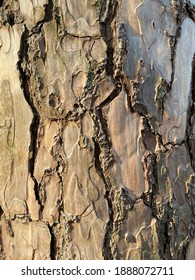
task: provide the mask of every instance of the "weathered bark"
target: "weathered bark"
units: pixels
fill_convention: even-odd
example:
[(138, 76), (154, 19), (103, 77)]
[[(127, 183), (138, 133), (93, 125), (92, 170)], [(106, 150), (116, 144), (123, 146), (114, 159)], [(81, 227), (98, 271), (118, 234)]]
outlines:
[(0, 195), (0, 259), (195, 259), (195, 117), (194, 69), (195, 37), (195, 1), (145, 0), (0, 0)]

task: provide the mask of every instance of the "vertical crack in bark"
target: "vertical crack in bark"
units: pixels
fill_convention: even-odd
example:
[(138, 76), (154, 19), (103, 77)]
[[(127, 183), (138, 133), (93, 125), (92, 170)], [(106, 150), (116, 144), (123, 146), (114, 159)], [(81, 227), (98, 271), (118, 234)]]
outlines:
[(101, 148), (99, 143), (98, 138), (93, 137), (92, 139), (94, 143), (94, 162), (96, 170), (99, 175), (102, 179), (104, 183), (105, 187), (105, 198), (107, 201), (109, 210), (109, 220), (106, 227), (106, 231), (104, 239), (103, 250), (103, 255), (104, 259), (111, 260), (113, 259), (111, 244), (111, 239), (113, 228), (113, 221), (114, 223), (113, 214), (113, 204), (112, 200), (110, 196), (110, 192), (111, 188), (107, 181), (103, 170), (101, 165), (100, 158)]
[(0, 260), (5, 260), (6, 258), (5, 254), (4, 253), (2, 241), (2, 235), (1, 224), (0, 227)]
[(48, 0), (48, 3), (44, 5), (45, 15), (43, 19), (37, 22), (34, 28), (33, 27), (33, 32), (35, 33), (39, 32), (39, 29), (41, 29), (44, 23), (47, 22), (51, 21), (53, 18), (53, 0)]
[(191, 4), (189, 0), (187, 0), (186, 5), (186, 11), (190, 19), (193, 19), (191, 20), (195, 21), (195, 7), (192, 3)]
[[(39, 193), (39, 185), (34, 175), (35, 162), (38, 150), (38, 133), (41, 117), (34, 103), (32, 94), (31, 94), (29, 86), (30, 78), (31, 73), (28, 73), (27, 66), (29, 62), (28, 51), (29, 53), (29, 47), (28, 38), (34, 34), (41, 32), (42, 27), (44, 23), (52, 20), (53, 16), (52, 12), (53, 12), (53, 0), (48, 0), (48, 4), (45, 5), (45, 14), (44, 19), (37, 23), (33, 30), (33, 34), (29, 30), (25, 24), (25, 29), (21, 37), (21, 43), (19, 53), (19, 60), (17, 64), (18, 69), (20, 74), (21, 86), (23, 90), (25, 98), (32, 111), (33, 115), (33, 119), (30, 128), (31, 140), (29, 148), (29, 164), (28, 162), (29, 173), (31, 177), (34, 182), (34, 190), (36, 199), (40, 207), (39, 214), (40, 219), (42, 218), (42, 214), (44, 206), (41, 201)], [(42, 58), (45, 59), (45, 57)]]
[[(106, 75), (111, 76), (115, 84), (116, 88), (114, 91), (99, 107), (100, 108), (109, 104), (111, 102), (118, 96), (121, 91), (121, 83), (120, 78), (115, 77), (115, 73), (116, 67), (114, 55), (115, 50), (114, 43), (114, 34), (115, 23), (114, 21), (117, 15), (118, 4), (118, 0), (112, 0), (104, 1), (100, 0), (99, 3), (99, 13), (100, 29), (101, 35), (105, 42), (107, 46), (107, 48)], [(115, 250), (116, 244), (113, 244), (113, 240), (114, 222), (114, 210), (113, 199), (111, 193), (112, 187), (110, 183), (108, 178), (104, 175), (105, 170), (102, 167), (102, 163), (100, 160), (102, 147), (104, 149), (101, 144), (98, 138), (94, 140), (95, 152), (94, 157), (95, 155), (95, 166), (97, 171), (100, 175), (104, 182), (105, 186), (105, 197), (107, 201), (109, 210), (109, 220), (107, 224), (103, 248), (103, 255), (104, 259), (114, 259)], [(110, 150), (112, 143), (108, 139), (104, 139), (108, 146), (106, 149)], [(101, 120), (100, 118), (101, 124), (103, 117), (101, 113)], [(107, 165), (105, 169), (109, 168)], [(101, 110), (97, 110), (100, 112)]]
[(48, 22), (52, 20), (53, 18), (53, 0), (48, 0), (48, 2), (49, 3), (45, 4), (45, 16), (43, 22)]
[(98, 142), (97, 143), (95, 139), (93, 139), (94, 143), (94, 152), (95, 166), (96, 170), (102, 179), (105, 185), (105, 199), (107, 200), (109, 211), (109, 220), (106, 227), (106, 232), (104, 240), (103, 249), (103, 255), (104, 259), (108, 260), (112, 260), (113, 258), (112, 250), (111, 245), (111, 240), (112, 236), (114, 219), (113, 216), (113, 204), (112, 200), (110, 196), (110, 192), (111, 188), (108, 184), (104, 175), (104, 173), (101, 167), (101, 164), (99, 160), (100, 150), (100, 148)]
[(187, 134), (187, 140), (191, 162), (192, 167), (195, 172), (195, 136), (193, 132), (193, 128), (195, 119), (194, 120), (195, 108), (195, 56), (194, 56), (192, 64), (192, 73), (191, 92), (191, 99), (188, 111), (188, 115), (187, 124), (188, 124), (187, 129), (186, 136)]
[(27, 73), (25, 67), (27, 66), (24, 64), (28, 63), (28, 47), (29, 49), (28, 41), (29, 31), (25, 25), (25, 29), (21, 37), (21, 44), (19, 52), (19, 60), (17, 66), (20, 74), (21, 86), (23, 90), (25, 98), (32, 111), (33, 115), (33, 119), (31, 124), (30, 127), (31, 140), (29, 148), (29, 161), (28, 163), (29, 173), (34, 182), (35, 186), (34, 187), (35, 196), (37, 201), (40, 206), (40, 213), (42, 209), (42, 205), (40, 201), (38, 190), (38, 183), (34, 175), (35, 161), (37, 153), (37, 141), (38, 131), (40, 120), (40, 116), (35, 106), (34, 105), (30, 92), (29, 85), (29, 77)]
[[(126, 49), (127, 45), (127, 40), (125, 32), (125, 28), (124, 24), (120, 24), (116, 23), (116, 21), (119, 5), (119, 1), (113, 0), (108, 1), (100, 1), (100, 14), (99, 18), (100, 22), (100, 27), (101, 35), (105, 42), (107, 47), (106, 75), (111, 76), (116, 87), (115, 91), (101, 104), (100, 103), (99, 109), (104, 106), (106, 106), (112, 102), (121, 92), (124, 88), (126, 90), (127, 85), (124, 73), (123, 72), (123, 66), (127, 51)], [(121, 188), (121, 190), (116, 190), (114, 185), (113, 187), (110, 181), (109, 177), (105, 175), (105, 171), (102, 167), (101, 152), (105, 148), (101, 146), (100, 139), (97, 139), (96, 148), (98, 152), (97, 155), (99, 154), (99, 159), (96, 165), (101, 167), (101, 177), (104, 177), (104, 180), (108, 182), (104, 185), (106, 185), (106, 189), (105, 196), (107, 200), (109, 209), (109, 223), (108, 221), (104, 242), (103, 255), (105, 259), (114, 259), (120, 255), (117, 251), (117, 241), (119, 237), (122, 225), (125, 221), (126, 216), (127, 212), (131, 210), (132, 206), (126, 198), (124, 193)], [(112, 143), (107, 139), (105, 140), (109, 147), (108, 149), (111, 149)], [(114, 215), (118, 210), (120, 214), (114, 219)], [(102, 126), (104, 122), (102, 122), (103, 118), (100, 113), (100, 119)], [(105, 136), (107, 133), (107, 128), (104, 132)], [(131, 204), (136, 203), (131, 201)], [(116, 208), (119, 207), (120, 209)]]
[(51, 226), (48, 225), (48, 226), (50, 233), (51, 237), (50, 248), (50, 254), (51, 260), (56, 260), (57, 251), (56, 248), (56, 240), (54, 232), (54, 229), (55, 225)]
[[(195, 171), (195, 132), (194, 134), (195, 128), (195, 55), (194, 55), (192, 63), (192, 71), (191, 92), (191, 100), (188, 111), (187, 126), (186, 133), (186, 137), (187, 147), (189, 152), (189, 156), (191, 161), (191, 165), (193, 169), (194, 173)], [(194, 231), (195, 225), (195, 190), (194, 192), (195, 186), (195, 176), (193, 175), (189, 183), (188, 196), (190, 206), (192, 210), (192, 214), (193, 216), (189, 226), (189, 236), (194, 238), (195, 234), (195, 229)]]
[(181, 25), (180, 20), (178, 24), (177, 23), (177, 28), (175, 36), (173, 36), (170, 38), (171, 52), (171, 61), (172, 67), (171, 80), (170, 84), (168, 88), (168, 92), (171, 92), (174, 79), (175, 68), (175, 64), (176, 50), (178, 40), (181, 36), (181, 28), (180, 23)]
[(162, 248), (161, 255), (163, 260), (172, 259), (170, 252), (170, 237), (168, 233), (169, 229), (169, 224), (171, 219), (170, 218), (167, 211), (162, 218), (160, 222), (160, 230), (159, 234), (163, 237), (162, 240)]
[[(3, 248), (2, 235), (1, 222), (0, 224), (0, 260), (5, 260), (5, 256)], [(0, 222), (1, 220), (1, 218), (4, 213), (3, 209), (2, 209), (0, 205)]]
[[(114, 70), (113, 55), (114, 50), (112, 45), (113, 43), (113, 33), (111, 25), (114, 16), (113, 13), (113, 8), (112, 4), (116, 2), (111, 0), (105, 1), (100, 0), (96, 3), (99, 5), (99, 11), (100, 31), (103, 38), (107, 46), (107, 59), (105, 67), (107, 75), (113, 77)], [(112, 201), (110, 198), (110, 188), (105, 177), (103, 167), (102, 169), (102, 164), (100, 160), (101, 152), (101, 144), (99, 143), (101, 136), (97, 134), (92, 138), (94, 145), (94, 162), (96, 171), (102, 179), (104, 183), (105, 187), (105, 198), (107, 201), (109, 210), (109, 220), (106, 227), (106, 231), (104, 239), (103, 250), (102, 252), (104, 259), (113, 259), (111, 245), (111, 237), (113, 226), (113, 208)], [(100, 130), (98, 122), (96, 124), (96, 119), (98, 119), (98, 115), (97, 115), (100, 110), (101, 109), (92, 111), (92, 118), (97, 126), (98, 130)], [(107, 98), (105, 102), (99, 106), (100, 108), (106, 104), (110, 102), (110, 98)], [(89, 83), (88, 88), (91, 87)], [(94, 75), (94, 73), (91, 74)]]
[[(39, 219), (42, 219), (42, 215), (44, 207), (41, 196), (40, 192), (40, 188), (39, 184), (34, 176), (35, 162), (37, 156), (38, 148), (38, 133), (41, 120), (40, 114), (34, 102), (34, 98), (29, 86), (30, 80), (30, 76), (31, 74), (28, 69), (29, 59), (29, 44), (28, 39), (30, 36), (34, 36), (34, 34), (38, 34), (42, 32), (42, 28), (44, 23), (53, 20), (53, 1), (49, 0), (45, 7), (45, 14), (44, 19), (39, 22), (37, 22), (36, 26), (32, 29), (32, 33), (28, 30), (26, 26), (24, 31), (21, 37), (21, 44), (19, 52), (19, 60), (17, 65), (20, 74), (21, 86), (23, 88), (24, 96), (31, 109), (33, 114), (33, 118), (32, 122), (30, 126), (30, 130), (31, 140), (29, 148), (29, 161), (28, 163), (29, 173), (31, 177), (34, 182), (34, 189), (35, 197), (39, 205)], [(51, 259), (55, 260), (57, 252), (56, 251), (56, 240), (54, 232), (55, 230), (55, 225), (51, 226), (47, 225), (49, 229), (51, 238), (50, 247), (50, 255)], [(56, 158), (57, 163), (56, 170), (57, 174), (59, 178), (59, 184), (62, 184), (61, 167), (62, 164), (60, 159)], [(46, 58), (46, 53), (41, 48), (41, 56), (44, 63)], [(60, 201), (60, 205), (59, 212), (63, 211), (61, 210), (62, 206)]]
[(100, 19), (99, 17), (100, 23), (100, 28), (101, 34), (104, 40), (107, 45), (107, 57), (106, 70), (108, 77), (109, 75), (113, 77), (114, 73), (114, 61), (113, 57), (114, 55), (113, 36), (113, 31), (112, 24), (117, 12), (118, 2), (117, 0), (110, 0), (104, 1), (106, 0), (101, 0), (100, 3)]
[(164, 204), (162, 209), (160, 211), (157, 199), (160, 194), (160, 187), (158, 175), (158, 166), (159, 162), (157, 162), (158, 153), (154, 153), (150, 151), (146, 151), (145, 155), (143, 160), (144, 168), (146, 171), (146, 179), (148, 183), (148, 187), (149, 187), (147, 192), (142, 194), (141, 198), (142, 198), (145, 205), (151, 208), (153, 217), (156, 219), (157, 223), (157, 230), (159, 242), (159, 255), (160, 255), (162, 259), (171, 259), (169, 251), (170, 241), (168, 230), (169, 223), (171, 220), (170, 216), (169, 211), (172, 207), (168, 203)]
[[(66, 121), (60, 120), (60, 125), (59, 133), (56, 137), (56, 142), (52, 149), (52, 155), (56, 164), (56, 166), (55, 171), (58, 177), (58, 182), (60, 189), (60, 195), (58, 201), (57, 199), (57, 204), (59, 216), (59, 224), (54, 223), (52, 226), (49, 226), (51, 238), (50, 250), (51, 252), (51, 259), (63, 259), (65, 254), (67, 254), (67, 250), (66, 246), (71, 243), (70, 230), (71, 232), (71, 221), (67, 221), (65, 213), (64, 210), (63, 195), (64, 197), (63, 188), (63, 173), (65, 172), (66, 166), (66, 162), (64, 154), (62, 136)], [(60, 240), (59, 242), (59, 236), (57, 235), (61, 235)]]

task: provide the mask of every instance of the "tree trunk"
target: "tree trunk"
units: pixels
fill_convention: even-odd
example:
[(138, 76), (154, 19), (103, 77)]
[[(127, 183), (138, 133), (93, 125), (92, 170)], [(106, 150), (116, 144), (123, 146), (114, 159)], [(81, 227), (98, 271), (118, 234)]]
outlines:
[(195, 1), (174, 0), (11, 0), (0, 1), (0, 197), (0, 259), (180, 259), (195, 259), (195, 116), (194, 70), (195, 36)]

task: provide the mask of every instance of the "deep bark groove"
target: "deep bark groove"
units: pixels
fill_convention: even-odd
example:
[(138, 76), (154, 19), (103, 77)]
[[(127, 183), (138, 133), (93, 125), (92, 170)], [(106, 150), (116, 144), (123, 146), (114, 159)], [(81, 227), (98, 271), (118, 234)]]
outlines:
[(70, 1), (44, 0), (40, 1), (0, 1), (0, 109), (0, 159), (0, 177), (1, 181), (0, 202), (0, 259), (103, 259), (107, 260), (122, 259), (195, 259), (194, 249), (195, 235), (195, 106), (195, 58), (195, 37), (194, 6), (191, 1), (156, 1), (118, 0)]

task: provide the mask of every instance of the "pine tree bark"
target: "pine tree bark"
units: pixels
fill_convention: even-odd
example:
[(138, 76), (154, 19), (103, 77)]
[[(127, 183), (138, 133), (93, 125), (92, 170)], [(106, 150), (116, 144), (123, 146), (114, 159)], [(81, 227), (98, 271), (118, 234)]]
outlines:
[(194, 90), (195, 16), (195, 1), (146, 0), (5, 0), (0, 2), (0, 205), (0, 259), (195, 259), (195, 95)]

